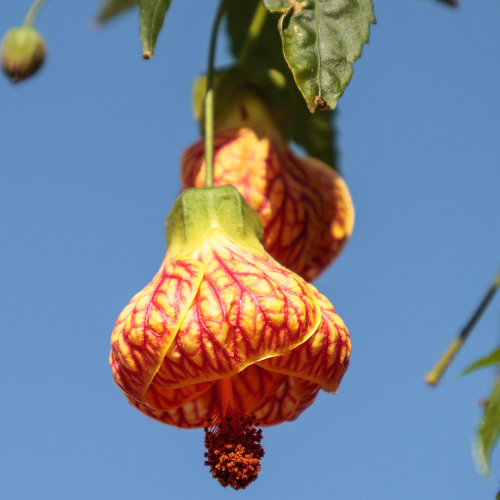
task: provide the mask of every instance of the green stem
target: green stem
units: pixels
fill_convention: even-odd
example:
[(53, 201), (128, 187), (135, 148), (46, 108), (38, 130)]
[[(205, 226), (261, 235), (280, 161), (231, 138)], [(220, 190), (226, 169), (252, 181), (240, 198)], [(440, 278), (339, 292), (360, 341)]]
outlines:
[(206, 89), (204, 110), (205, 114), (204, 124), (205, 140), (205, 188), (213, 187), (214, 183), (214, 172), (213, 168), (214, 160), (214, 149), (213, 145), (214, 129), (214, 74), (215, 72), (214, 65), (216, 46), (218, 30), (226, 9), (226, 0), (222, 0), (219, 5), (215, 20), (212, 29), (209, 52)]
[(31, 6), (25, 18), (24, 23), (25, 26), (33, 27), (34, 23), (39, 11), (43, 5), (47, 0), (35, 0)]
[(258, 4), (248, 30), (242, 47), (238, 56), (238, 64), (243, 67), (247, 61), (253, 44), (257, 38), (258, 38), (265, 23), (268, 11), (261, 0), (259, 0)]
[(430, 385), (437, 386), (440, 380), (448, 367), (467, 339), (493, 298), (500, 285), (500, 272), (499, 272), (479, 305), (466, 325), (450, 345), (442, 357), (438, 361), (434, 367), (425, 377), (425, 379)]

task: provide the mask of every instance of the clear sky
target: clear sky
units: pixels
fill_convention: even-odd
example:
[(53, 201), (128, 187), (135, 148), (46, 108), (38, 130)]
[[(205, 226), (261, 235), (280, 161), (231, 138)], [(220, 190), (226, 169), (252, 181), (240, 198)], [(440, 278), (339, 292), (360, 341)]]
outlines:
[[(456, 11), (427, 0), (377, 0), (377, 23), (350, 85), (338, 106), (343, 171), (354, 201), (357, 216), (353, 238), (339, 261), (315, 283), (329, 297), (350, 329), (353, 345), (352, 363), (337, 396), (323, 395), (295, 422), (264, 430), (265, 457), (259, 480), (243, 492), (223, 491), (203, 464), (203, 431), (180, 431), (154, 422), (130, 407), (112, 381), (108, 363), (109, 339), (115, 319), (130, 298), (154, 277), (165, 251), (164, 219), (180, 188), (178, 174), (180, 152), (199, 136), (190, 109), (190, 83), (205, 67), (208, 34), (215, 9), (215, 1), (173, 2), (153, 60), (142, 61), (136, 13), (126, 16), (100, 31), (89, 24), (99, 2), (85, 2), (48, 2), (37, 25), (49, 44), (50, 56), (40, 75), (15, 87), (0, 78), (0, 275), (1, 279), (0, 420), (0, 497), (8, 500), (169, 499), (199, 498), (383, 500), (493, 499), (500, 485), (499, 452), (493, 455), (493, 481), (485, 481), (476, 473), (471, 455), (472, 438), (481, 413), (479, 402), (489, 391), (494, 377), (489, 370), (458, 379), (461, 369), (493, 348), (499, 337), (499, 301), (494, 302), (437, 391), (425, 386), (423, 376), (467, 319), (500, 266), (499, 132), (500, 128), (500, 5), (497, 0), (467, 1)], [(9, 0), (0, 3), (0, 33), (21, 22), (30, 2)], [(229, 62), (225, 40), (220, 45), (218, 63)]]

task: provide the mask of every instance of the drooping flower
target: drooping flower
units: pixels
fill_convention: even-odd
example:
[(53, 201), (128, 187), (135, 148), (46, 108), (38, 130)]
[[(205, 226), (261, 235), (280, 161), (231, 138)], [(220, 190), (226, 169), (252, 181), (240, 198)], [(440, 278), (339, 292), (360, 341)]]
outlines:
[(132, 405), (147, 415), (163, 423), (186, 429), (200, 427), (205, 429), (206, 463), (222, 485), (240, 490), (256, 479), (264, 452), (261, 445), (262, 431), (257, 426), (269, 426), (296, 419), (314, 400), (321, 387), (330, 393), (336, 391), (348, 365), (351, 347), (347, 329), (326, 298), (295, 274), (281, 266), (265, 252), (258, 237), (261, 230), (258, 218), (232, 186), (186, 190), (174, 206), (167, 221), (168, 251), (160, 269), (151, 283), (134, 297), (118, 318), (112, 335), (110, 361), (115, 381)]
[[(259, 215), (264, 231), (263, 246), (279, 262), (309, 281), (317, 277), (342, 251), (352, 232), (354, 220), (354, 210), (347, 186), (340, 176), (329, 166), (314, 158), (300, 158), (285, 145), (271, 117), (259, 99), (246, 97), (238, 102), (218, 124), (214, 142), (215, 157), (214, 170), (214, 183), (219, 186), (229, 184), (234, 185)], [(201, 187), (204, 183), (204, 142), (200, 140), (188, 148), (183, 154), (181, 175), (183, 187)]]

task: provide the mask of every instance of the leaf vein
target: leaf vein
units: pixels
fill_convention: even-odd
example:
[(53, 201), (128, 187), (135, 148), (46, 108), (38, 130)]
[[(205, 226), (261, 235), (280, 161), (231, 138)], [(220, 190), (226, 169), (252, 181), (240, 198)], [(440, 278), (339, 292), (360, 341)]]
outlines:
[(156, 4), (156, 6), (154, 10), (153, 18), (151, 26), (150, 35), (150, 49), (153, 50), (154, 27), (155, 27), (158, 8), (162, 0), (158, 0)]

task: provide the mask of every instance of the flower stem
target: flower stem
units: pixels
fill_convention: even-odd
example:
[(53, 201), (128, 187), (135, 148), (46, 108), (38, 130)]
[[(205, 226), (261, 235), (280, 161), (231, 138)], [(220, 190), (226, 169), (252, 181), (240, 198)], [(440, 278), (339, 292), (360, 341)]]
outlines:
[(205, 188), (213, 187), (214, 183), (214, 173), (213, 169), (214, 157), (213, 139), (214, 133), (214, 75), (215, 71), (214, 67), (214, 63), (218, 30), (226, 9), (226, 0), (222, 0), (219, 5), (215, 20), (212, 29), (209, 52), (207, 75), (206, 89), (204, 110), (205, 114), (204, 122), (205, 140)]
[(433, 386), (437, 386), (440, 380), (448, 367), (467, 339), (493, 298), (500, 285), (500, 272), (499, 272), (479, 305), (466, 325), (462, 330), (459, 335), (455, 338), (441, 358), (438, 361), (434, 367), (425, 377), (426, 382)]
[(43, 5), (47, 0), (35, 0), (31, 6), (25, 18), (24, 23), (25, 26), (33, 27), (34, 23), (39, 11)]
[(248, 30), (242, 47), (238, 56), (238, 64), (243, 67), (247, 62), (252, 46), (255, 41), (259, 36), (264, 25), (268, 12), (261, 0), (259, 0), (258, 4)]

